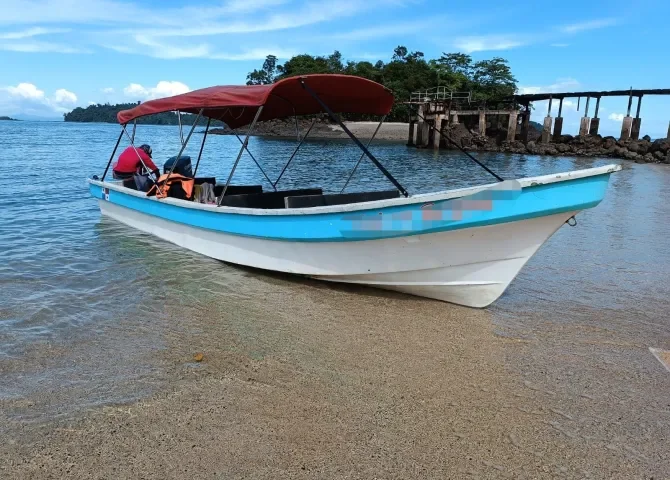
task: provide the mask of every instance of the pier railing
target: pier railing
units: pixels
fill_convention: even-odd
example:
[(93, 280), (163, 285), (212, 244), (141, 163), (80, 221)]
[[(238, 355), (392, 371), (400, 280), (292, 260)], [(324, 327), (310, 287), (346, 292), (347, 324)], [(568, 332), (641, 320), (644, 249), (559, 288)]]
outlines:
[(457, 101), (470, 103), (472, 98), (471, 92), (454, 92), (443, 86), (440, 86), (420, 91), (412, 92), (410, 96), (410, 103), (444, 102), (448, 101), (452, 102)]

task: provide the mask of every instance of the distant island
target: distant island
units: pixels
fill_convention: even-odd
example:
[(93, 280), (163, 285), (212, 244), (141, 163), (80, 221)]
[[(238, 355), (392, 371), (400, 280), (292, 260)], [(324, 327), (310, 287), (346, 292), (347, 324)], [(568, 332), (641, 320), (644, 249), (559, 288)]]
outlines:
[[(63, 115), (65, 122), (107, 123), (118, 123), (117, 116), (118, 112), (136, 107), (136, 103), (112, 104), (97, 104), (91, 105), (85, 108), (78, 107), (70, 112)], [(175, 112), (166, 112), (142, 117), (137, 119), (137, 124), (168, 125), (179, 125), (179, 120)], [(195, 117), (191, 114), (182, 113), (182, 125), (192, 125)], [(205, 125), (207, 122), (207, 118), (201, 118), (197, 125)], [(212, 124), (222, 125), (222, 122), (212, 122)]]
[(20, 121), (17, 119), (15, 119), (8, 116), (0, 116), (0, 121)]

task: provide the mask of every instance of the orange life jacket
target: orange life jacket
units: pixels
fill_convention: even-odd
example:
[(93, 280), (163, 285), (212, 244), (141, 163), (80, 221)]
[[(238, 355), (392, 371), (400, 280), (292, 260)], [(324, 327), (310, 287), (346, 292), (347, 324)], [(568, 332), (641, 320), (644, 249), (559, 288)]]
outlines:
[(181, 187), (185, 194), (187, 200), (191, 200), (193, 198), (194, 184), (194, 179), (180, 175), (180, 174), (173, 173), (168, 179), (168, 174), (163, 174), (147, 193), (147, 196), (152, 196), (154, 195), (158, 198), (164, 198), (170, 196), (168, 193), (172, 185), (180, 184)]

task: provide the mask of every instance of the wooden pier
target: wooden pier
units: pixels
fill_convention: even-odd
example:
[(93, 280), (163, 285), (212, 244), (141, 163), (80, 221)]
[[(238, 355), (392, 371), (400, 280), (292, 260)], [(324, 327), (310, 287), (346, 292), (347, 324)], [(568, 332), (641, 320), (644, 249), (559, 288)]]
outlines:
[[(600, 121), (599, 114), (601, 97), (628, 96), (628, 106), (626, 115), (623, 119), (620, 138), (622, 141), (639, 139), (642, 120), (640, 116), (642, 97), (646, 95), (670, 95), (670, 89), (625, 90), (527, 94), (514, 96), (507, 101), (511, 108), (491, 109), (475, 106), (470, 92), (449, 92), (442, 86), (430, 90), (413, 93), (407, 105), (418, 108), (416, 114), (410, 116), (409, 122), (408, 145), (439, 149), (443, 137), (441, 133), (446, 126), (453, 126), (459, 123), (459, 118), (466, 116), (478, 116), (478, 133), (486, 136), (487, 116), (503, 116), (507, 118), (507, 130), (506, 141), (512, 142), (518, 139), (524, 143), (528, 143), (529, 125), (531, 114), (531, 103), (535, 101), (548, 101), (547, 115), (543, 119), (541, 137), (537, 140), (543, 143), (550, 143), (559, 140), (562, 134), (563, 120), (562, 111), (564, 98), (578, 98), (578, 111), (582, 98), (585, 98), (584, 114), (580, 122), (579, 136), (598, 135)], [(559, 101), (558, 116), (552, 119), (551, 110), (553, 101)], [(638, 99), (635, 117), (631, 117), (631, 110), (634, 96)], [(589, 116), (591, 100), (595, 101), (593, 118)], [(667, 131), (670, 139), (670, 124)]]

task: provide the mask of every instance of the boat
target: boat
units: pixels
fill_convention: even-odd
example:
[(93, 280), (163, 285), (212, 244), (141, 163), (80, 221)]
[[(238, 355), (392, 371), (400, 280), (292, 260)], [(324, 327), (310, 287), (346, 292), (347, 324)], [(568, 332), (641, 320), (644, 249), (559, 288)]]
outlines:
[[(487, 185), (411, 195), (369, 150), (371, 139), (365, 145), (349, 131), (339, 114), (355, 114), (381, 117), (377, 132), (394, 103), (393, 93), (382, 85), (360, 77), (325, 74), (287, 78), (268, 85), (210, 87), (170, 97), (147, 101), (117, 114), (121, 132), (103, 175), (89, 178), (90, 194), (98, 201), (101, 214), (192, 251), (225, 262), (272, 271), (285, 272), (326, 281), (375, 287), (477, 308), (487, 307), (501, 296), (526, 263), (551, 236), (566, 223), (573, 224), (579, 211), (597, 206), (604, 197), (611, 174), (621, 169), (618, 164), (541, 176), (505, 180), (483, 165), (497, 180)], [(295, 148), (276, 181), (271, 181), (247, 145), (258, 121), (326, 114), (361, 148), (361, 156), (349, 179), (363, 159), (373, 162), (394, 188), (375, 192), (325, 193), (321, 187), (282, 191), (276, 187), (314, 125), (314, 120), (304, 136), (298, 132)], [(127, 182), (105, 179), (123, 135), (134, 145), (136, 122), (142, 116), (171, 111), (178, 113), (182, 146), (175, 158), (180, 159), (200, 118), (208, 118), (193, 176), (194, 183), (209, 181), (215, 190), (216, 203), (204, 203), (172, 196), (138, 190)], [(197, 172), (211, 120), (221, 120), (232, 129), (248, 128), (244, 140), (238, 135), (240, 149), (226, 181), (199, 179)], [(236, 185), (231, 181), (245, 151), (258, 166), (272, 189), (267, 191), (256, 185)], [(157, 182), (158, 193), (168, 188), (170, 176), (184, 178), (175, 171), (176, 160)], [(181, 114), (196, 118), (184, 140)]]

